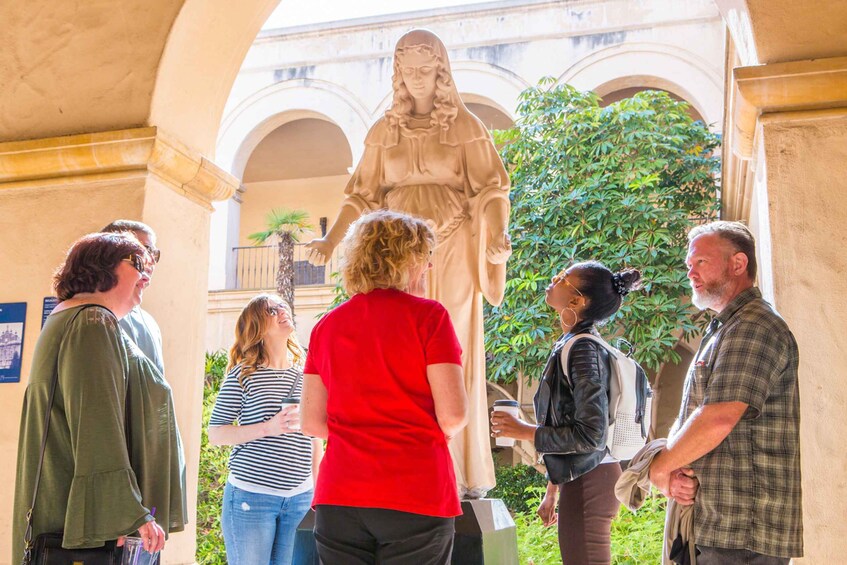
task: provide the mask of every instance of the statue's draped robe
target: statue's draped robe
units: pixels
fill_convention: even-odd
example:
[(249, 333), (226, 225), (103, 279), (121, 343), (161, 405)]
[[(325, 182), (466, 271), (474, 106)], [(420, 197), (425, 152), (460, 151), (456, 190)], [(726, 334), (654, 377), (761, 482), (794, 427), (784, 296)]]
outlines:
[(478, 496), (494, 486), (495, 482), (488, 427), (488, 410), (486, 393), (482, 295), (495, 306), (502, 301), (505, 284), (505, 264), (494, 265), (486, 261), (485, 251), (489, 241), (489, 231), (484, 212), (486, 205), (497, 199), (504, 200), (508, 210), (509, 179), (488, 132), (479, 120), (462, 107), (454, 123), (446, 130), (430, 125), (430, 118), (409, 118), (406, 126), (389, 126), (386, 117), (379, 120), (369, 132), (363, 157), (347, 186), (345, 204), (353, 206), (361, 213), (386, 208), (426, 219), (437, 234), (437, 245), (432, 258), (433, 269), (429, 272), (427, 297), (441, 302), (448, 310), (462, 346), (464, 375), (470, 405), (468, 426), (449, 443), (460, 492)]

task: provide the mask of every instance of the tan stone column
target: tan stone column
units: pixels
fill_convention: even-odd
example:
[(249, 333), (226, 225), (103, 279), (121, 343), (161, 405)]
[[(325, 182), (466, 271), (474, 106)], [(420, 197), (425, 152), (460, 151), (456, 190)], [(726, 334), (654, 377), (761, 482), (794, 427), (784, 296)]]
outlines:
[(725, 187), (724, 201), (752, 200), (750, 216), (730, 216), (726, 219), (747, 219), (757, 232), (762, 268), (759, 283), (767, 299), (773, 301), (797, 338), (800, 354), (801, 442), (805, 557), (794, 563), (843, 563), (843, 547), (847, 532), (847, 481), (843, 480), (847, 463), (843, 431), (847, 428), (847, 305), (847, 198), (847, 69), (847, 58), (785, 63), (734, 69), (735, 96), (743, 99), (734, 132), (746, 132), (748, 143), (739, 144), (732, 158), (750, 159), (755, 174)]
[(4, 453), (0, 468), (0, 522), (0, 563), (7, 563), (10, 555), (11, 514), (20, 410), (34, 346), (40, 330), (43, 298), (51, 295), (51, 275), (74, 240), (120, 217), (147, 222), (156, 232), (163, 255), (143, 304), (157, 319), (163, 333), (166, 376), (173, 389), (187, 463), (189, 523), (185, 532), (172, 535), (163, 558), (168, 563), (194, 563), (197, 483), (202, 404), (203, 364), (207, 296), (209, 218), (212, 202), (230, 197), (239, 181), (155, 128), (143, 128), (0, 144), (0, 302), (27, 302), (27, 314), (21, 383), (0, 385), (0, 453)]

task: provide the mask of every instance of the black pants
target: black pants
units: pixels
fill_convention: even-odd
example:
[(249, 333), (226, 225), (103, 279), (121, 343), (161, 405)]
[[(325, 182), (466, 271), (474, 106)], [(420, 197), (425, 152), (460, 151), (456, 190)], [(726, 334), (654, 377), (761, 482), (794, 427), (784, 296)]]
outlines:
[(791, 559), (787, 558), (770, 556), (757, 553), (747, 550), (716, 548), (696, 545), (699, 552), (696, 558), (698, 565), (787, 565)]
[(611, 523), (621, 507), (614, 493), (614, 486), (622, 470), (618, 463), (601, 464), (591, 471), (573, 481), (560, 485), (560, 491), (558, 521), (558, 536), (563, 565), (608, 565), (611, 560), (610, 537)]
[(320, 561), (324, 565), (370, 565), (374, 564), (389, 565), (443, 565), (450, 562), (454, 536), (454, 519), (433, 517), (391, 510), (324, 505), (317, 505), (316, 509), (315, 538)]

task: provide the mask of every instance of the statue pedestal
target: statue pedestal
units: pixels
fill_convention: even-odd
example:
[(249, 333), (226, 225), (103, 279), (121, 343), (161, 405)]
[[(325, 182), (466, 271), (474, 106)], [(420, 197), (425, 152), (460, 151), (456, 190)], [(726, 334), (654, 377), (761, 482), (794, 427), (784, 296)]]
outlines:
[(297, 528), (295, 535), (292, 565), (320, 565), (317, 552), (314, 534), (315, 516), (314, 510), (310, 509)]
[[(516, 529), (515, 524), (502, 500), (497, 499), (462, 500), (463, 515), (456, 518), (454, 546), (451, 563), (455, 565), (518, 565)], [(315, 520), (314, 512), (310, 510), (298, 527), (295, 537), (293, 565), (319, 565), (313, 531)]]
[(451, 564), (456, 565), (501, 565), (518, 565), (516, 526), (502, 500), (484, 498), (475, 500), (462, 500), (463, 515), (456, 518), (454, 545)]

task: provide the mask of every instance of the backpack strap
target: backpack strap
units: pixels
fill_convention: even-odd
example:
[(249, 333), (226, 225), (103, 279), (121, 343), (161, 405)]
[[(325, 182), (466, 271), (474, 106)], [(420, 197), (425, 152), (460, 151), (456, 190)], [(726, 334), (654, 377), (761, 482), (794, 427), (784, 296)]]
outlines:
[(565, 343), (562, 348), (560, 355), (562, 356), (563, 364), (563, 371), (570, 386), (573, 387), (573, 383), (568, 371), (569, 355), (574, 344), (581, 339), (588, 339), (604, 347), (613, 357), (617, 358), (620, 352), (610, 345), (603, 339), (590, 333), (589, 333), (584, 334), (577, 334)]

